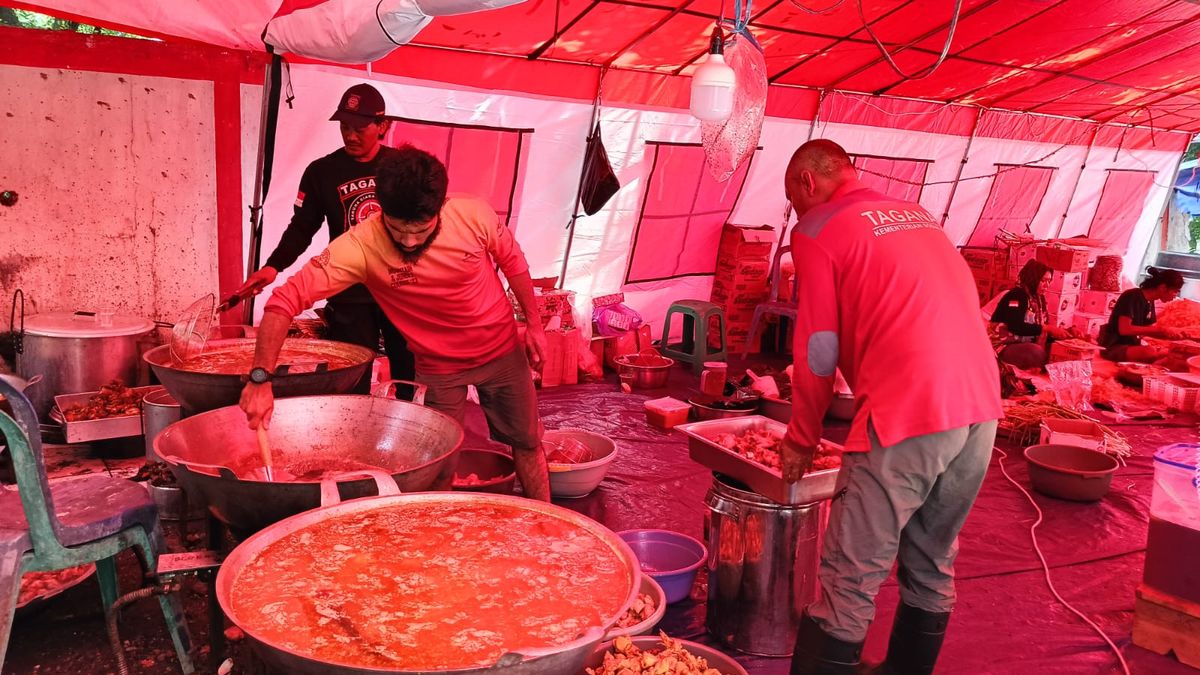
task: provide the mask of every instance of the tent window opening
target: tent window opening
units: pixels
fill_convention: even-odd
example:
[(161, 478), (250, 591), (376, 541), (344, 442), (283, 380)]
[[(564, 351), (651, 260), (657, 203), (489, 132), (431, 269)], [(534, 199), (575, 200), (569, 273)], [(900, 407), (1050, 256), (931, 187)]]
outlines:
[(997, 174), (993, 180), (987, 200), (967, 244), (973, 247), (990, 247), (994, 245), (997, 236), (1002, 232), (1017, 234), (1029, 233), (1035, 216), (1040, 208), (1055, 170), (1053, 167), (1037, 167), (996, 164)]
[(753, 155), (724, 182), (714, 181), (706, 167), (703, 147), (698, 144), (646, 142), (645, 160), (650, 166), (640, 216), (633, 236), (625, 282), (629, 284), (714, 274), (716, 267), (715, 254), (723, 227), (736, 205), (753, 159)]
[(153, 38), (136, 34), (99, 27), (77, 21), (73, 19), (58, 18), (32, 11), (5, 7), (0, 7), (0, 26), (6, 26), (25, 29), (72, 32), (88, 35), (101, 35), (117, 37), (149, 40)]
[(927, 160), (867, 155), (850, 155), (854, 165), (858, 169), (861, 182), (869, 188), (898, 200), (919, 203), (922, 194), (928, 168), (933, 160)]
[(1195, 158), (1200, 152), (1200, 141), (1192, 140), (1177, 173), (1168, 204), (1168, 211), (1164, 225), (1166, 232), (1164, 249), (1171, 252), (1196, 254), (1200, 249), (1200, 162)]
[(1123, 170), (1109, 169), (1095, 214), (1089, 229), (1088, 237), (1108, 242), (1110, 247), (1118, 251), (1126, 250), (1135, 227), (1145, 208), (1147, 199), (1154, 184), (1155, 175), (1154, 171), (1136, 170)]
[(385, 138), (385, 144), (394, 147), (407, 143), (434, 155), (446, 165), (449, 182), (448, 192), (470, 194), (486, 200), (507, 226), (514, 213), (515, 196), (524, 176), (525, 155), (528, 149), (527, 135), (533, 133), (533, 129), (524, 129), (451, 124), (403, 118), (392, 118), (393, 122)]

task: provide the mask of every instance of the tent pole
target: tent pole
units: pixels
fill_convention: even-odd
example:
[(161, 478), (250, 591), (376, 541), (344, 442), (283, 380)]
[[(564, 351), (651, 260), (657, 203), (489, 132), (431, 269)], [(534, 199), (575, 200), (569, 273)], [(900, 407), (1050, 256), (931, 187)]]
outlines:
[[(274, 139), (278, 118), (278, 107), (281, 76), (281, 58), (273, 53), (271, 62), (266, 65), (264, 77), (262, 103), (260, 114), (259, 137), (257, 152), (253, 203), (250, 207), (250, 234), (246, 272), (246, 276), (259, 269), (263, 234), (262, 215), (263, 202), (270, 183), (270, 165), (273, 161)], [(253, 323), (253, 312), (256, 296), (252, 296), (243, 303), (243, 323), (248, 325)]]
[(822, 88), (818, 93), (818, 99), (813, 118), (806, 141), (812, 141), (820, 118), (820, 116), (822, 107), (828, 91)]
[(1064, 209), (1061, 220), (1056, 229), (1052, 238), (1058, 238), (1061, 234), (1067, 218), (1070, 212), (1070, 208), (1076, 195), (1084, 174), (1098, 135), (1098, 132), (1101, 125), (1096, 124), (1084, 157), (1080, 172), (1077, 178)]
[[(262, 93), (262, 104), (260, 110), (259, 133), (253, 194), (253, 201), (250, 207), (250, 227), (248, 253), (245, 276), (248, 276), (256, 270), (262, 233), (261, 231), (262, 187), (265, 149), (266, 127), (268, 112), (271, 75), (271, 65), (267, 64), (264, 68), (265, 72)], [(242, 324), (252, 324), (254, 298), (250, 297), (243, 304)]]
[(971, 129), (957, 173), (955, 181), (951, 184), (951, 190), (941, 220), (941, 227), (944, 231), (948, 222), (949, 212), (951, 207), (964, 171), (969, 159), (969, 154), (985, 109), (979, 108)]
[[(579, 210), (582, 197), (586, 167), (582, 167), (576, 195), (567, 227), (567, 240), (559, 275), (556, 287), (560, 289), (564, 288), (568, 264), (573, 242), (576, 221), (579, 216)], [(593, 108), (587, 132), (589, 138), (599, 123), (599, 110), (601, 103), (603, 81), (609, 67), (605, 66), (599, 70), (596, 93), (593, 104)]]

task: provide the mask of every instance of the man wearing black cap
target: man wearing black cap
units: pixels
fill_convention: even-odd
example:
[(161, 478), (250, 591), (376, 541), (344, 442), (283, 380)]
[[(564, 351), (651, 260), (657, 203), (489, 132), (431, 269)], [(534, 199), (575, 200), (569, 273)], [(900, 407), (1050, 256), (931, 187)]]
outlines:
[[(330, 120), (339, 122), (344, 147), (310, 163), (302, 176), (292, 218), (275, 250), (260, 269), (249, 276), (242, 288), (262, 289), (274, 281), (279, 271), (292, 265), (308, 247), (323, 222), (328, 224), (330, 242), (380, 210), (375, 191), (375, 170), (381, 160), (394, 154), (395, 150), (380, 143), (388, 128), (383, 97), (375, 88), (367, 84), (358, 84), (347, 89)], [(413, 380), (414, 360), (404, 338), (387, 318), (364, 285), (356, 285), (328, 299), (325, 312), (329, 338), (377, 349), (381, 331), (389, 360), (392, 379)], [(369, 372), (355, 391), (366, 392), (370, 382)]]

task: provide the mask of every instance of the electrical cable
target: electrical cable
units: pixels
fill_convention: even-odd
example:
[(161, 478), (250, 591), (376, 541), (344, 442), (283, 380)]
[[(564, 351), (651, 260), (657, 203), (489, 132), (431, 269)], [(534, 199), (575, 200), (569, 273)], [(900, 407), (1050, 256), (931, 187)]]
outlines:
[(1098, 625), (1064, 599), (1059, 593), (1054, 585), (1050, 575), (1050, 568), (1040, 547), (1037, 539), (1036, 530), (1043, 521), (1043, 513), (1030, 493), (1009, 475), (1003, 461), (1008, 458), (1008, 454), (998, 447), (993, 446), (993, 450), (999, 454), (998, 463), (1004, 477), (1025, 496), (1037, 514), (1037, 518), (1029, 530), (1033, 548), (1037, 555), (1042, 567), (1047, 586), (1055, 598), (1066, 608), (1082, 620), (1100, 636), (1116, 656), (1125, 675), (1132, 675), (1129, 667), (1122, 653), (1116, 645)]
[[(1069, 147), (1081, 147), (1075, 142), (1082, 138), (1083, 134), (1079, 134), (1075, 139), (1061, 145), (1047, 154), (1021, 164), (1008, 165), (993, 173), (956, 179), (955, 180), (924, 182), (912, 181), (893, 177), (889, 175), (864, 169), (857, 169), (858, 171), (886, 178), (899, 183), (918, 186), (947, 185), (972, 180), (988, 178), (993, 178), (1003, 173), (1036, 164), (1049, 158)], [(1047, 169), (1056, 167), (1043, 167)]]
[(944, 45), (937, 60), (931, 65), (914, 74), (905, 73), (895, 61), (883, 43), (876, 35), (866, 17), (863, 9), (862, 0), (856, 0), (857, 10), (864, 29), (879, 49), (890, 67), (901, 77), (905, 80), (911, 80), (922, 79), (932, 74), (943, 62), (948, 55), (961, 13), (962, 0), (955, 0), (953, 13)]
[(845, 0), (838, 0), (828, 7), (820, 9), (813, 9), (804, 5), (798, 0), (790, 0), (791, 4), (804, 12), (814, 15), (822, 15), (830, 13), (844, 4)]

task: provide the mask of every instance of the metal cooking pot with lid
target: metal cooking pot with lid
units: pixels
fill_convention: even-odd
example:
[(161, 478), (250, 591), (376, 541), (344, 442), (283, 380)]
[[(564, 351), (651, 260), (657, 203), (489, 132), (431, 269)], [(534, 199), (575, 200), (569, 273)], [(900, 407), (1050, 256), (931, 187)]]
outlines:
[(18, 375), (27, 379), (42, 375), (43, 383), (28, 395), (39, 418), (47, 416), (54, 404), (54, 396), (58, 394), (96, 391), (115, 379), (130, 387), (139, 385), (139, 340), (155, 327), (149, 319), (102, 312), (42, 313), (24, 318), (14, 328), (18, 336), (16, 363)]
[[(345, 395), (298, 397), (276, 400), (269, 435), (277, 480), (265, 482), (257, 472), (262, 466), (255, 432), (248, 428), (244, 411), (234, 405), (185, 418), (166, 427), (154, 441), (154, 450), (191, 496), (208, 504), (211, 513), (238, 535), (245, 536), (281, 519), (320, 506), (321, 472), (336, 473), (368, 467), (383, 469), (406, 491), (428, 490), (461, 445), (465, 434), (456, 420), (438, 411), (409, 402), (376, 396)], [(348, 498), (367, 496), (372, 493), (372, 482), (361, 477), (338, 484)]]
[[(570, 675), (580, 671), (603, 637), (605, 631), (625, 613), (636, 597), (640, 584), (640, 568), (632, 551), (616, 534), (582, 514), (547, 503), (512, 496), (475, 493), (432, 492), (402, 495), (387, 476), (374, 472), (380, 495), (337, 503), (337, 489), (331, 484), (322, 485), (322, 507), (283, 520), (259, 532), (237, 546), (225, 560), (217, 576), (217, 598), (226, 616), (243, 630), (262, 658), (281, 672), (309, 675), (377, 675), (384, 673), (399, 675)], [(576, 639), (553, 648), (520, 649), (504, 654), (491, 666), (427, 671), (407, 671), (369, 666), (356, 666), (320, 661), (266, 640), (239, 614), (232, 601), (232, 591), (238, 576), (269, 546), (295, 532), (332, 519), (355, 514), (361, 516), (393, 506), (414, 505), (419, 509), (455, 504), (493, 504), (548, 514), (598, 538), (618, 555), (629, 572), (627, 586), (610, 590), (622, 599), (620, 612), (603, 618), (600, 625), (589, 627)], [(518, 620), (522, 608), (512, 607), (513, 619)]]

